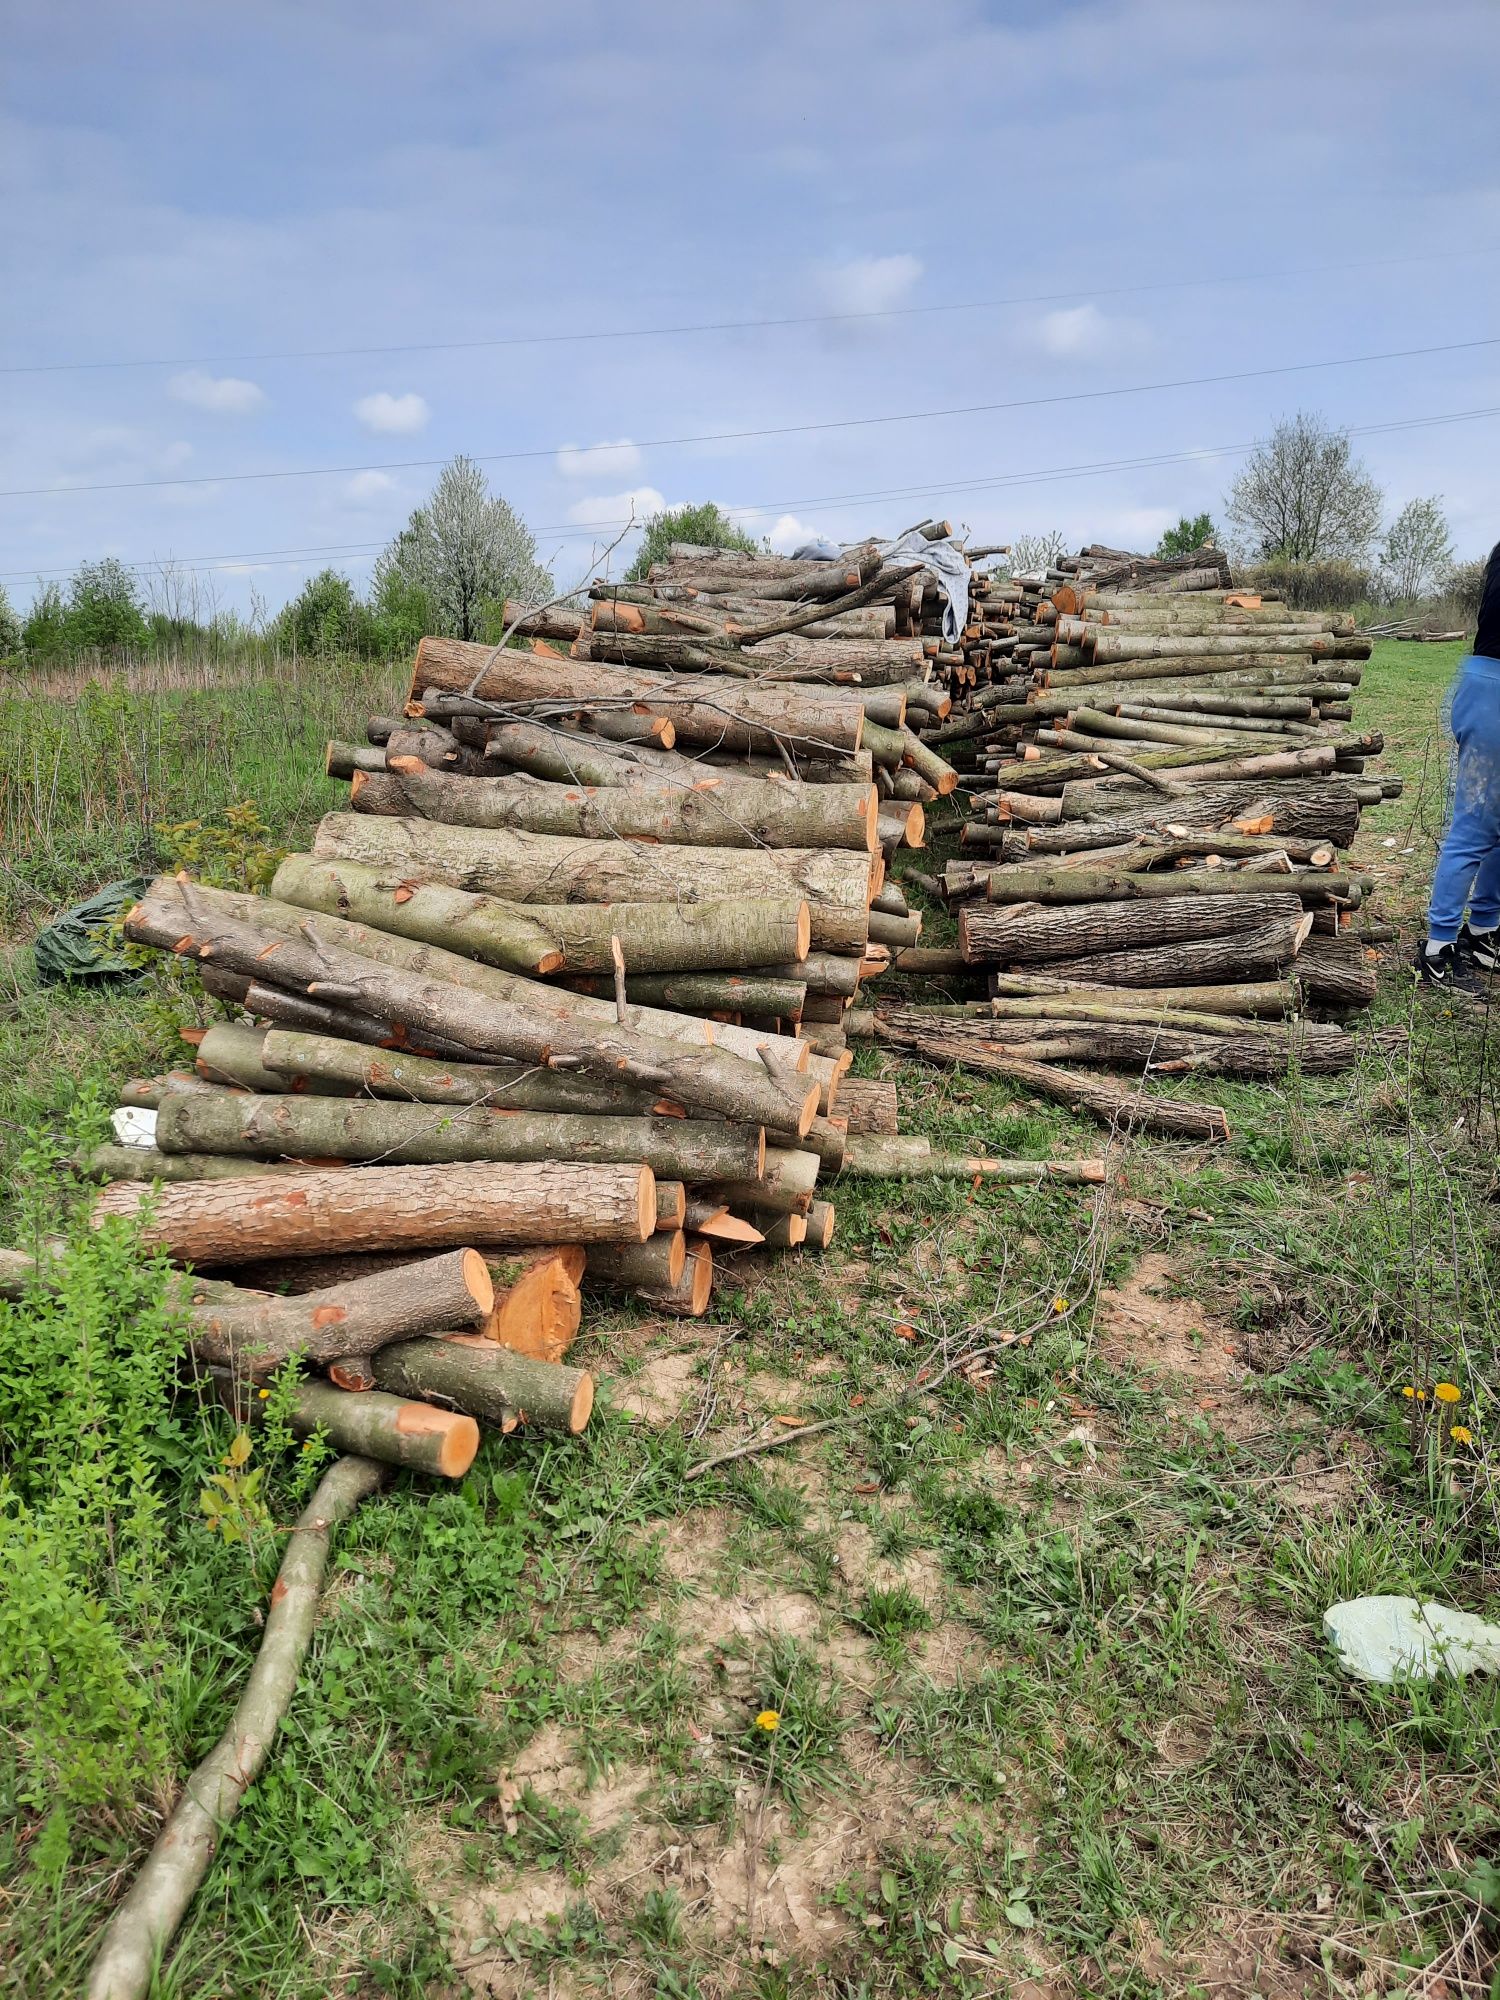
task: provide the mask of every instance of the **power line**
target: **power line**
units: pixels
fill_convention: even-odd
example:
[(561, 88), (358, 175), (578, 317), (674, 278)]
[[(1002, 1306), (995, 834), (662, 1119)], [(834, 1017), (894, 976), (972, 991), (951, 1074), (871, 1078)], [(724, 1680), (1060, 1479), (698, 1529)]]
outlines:
[(1286, 282), (1302, 278), (1437, 262), (1448, 263), (1493, 253), (1475, 250), (1317, 264), (1278, 272), (1232, 273), (1197, 279), (1151, 281), (1106, 288), (1099, 287), (971, 301), (869, 309), (842, 312), (688, 322), (651, 327), (559, 331), (535, 334), (503, 335), (462, 341), (398, 343), (330, 348), (233, 352), (210, 355), (64, 362), (0, 364), (0, 375), (104, 372), (136, 369), (200, 367), (288, 360), (330, 359), (628, 341), (724, 332), (765, 330), (1000, 310), (1017, 306), (1060, 303), (1075, 299), (1116, 298), (1153, 293)]
[[(1095, 401), (1364, 365), (1400, 359), (1432, 357), (1500, 345), (1500, 335), (1456, 342), (1148, 383), (936, 409), (721, 432), (635, 440), (636, 449), (657, 449), (849, 430)], [(0, 498), (55, 497), (77, 493), (154, 489), (337, 476), (367, 471), (431, 469), (447, 462), (438, 458), (165, 479), (101, 482), (70, 486), (0, 490)], [(553, 457), (562, 449), (581, 454), (620, 449), (617, 443), (584, 447), (560, 446), (471, 455), (478, 464), (517, 462)]]
[[(928, 498), (937, 495), (969, 494), (1231, 456), (1255, 449), (1258, 439), (1247, 442), (995, 475), (967, 480), (943, 480), (913, 487), (879, 489), (727, 507), (727, 511), (743, 521), (798, 510), (805, 512), (823, 511), (856, 503)], [(315, 556), (378, 553), (384, 542), (344, 545), (317, 545), (295, 550), (255, 551), (209, 557), (176, 558), (169, 556), (122, 563), (123, 568), (137, 573), (156, 569), (211, 573), (265, 558), (272, 566), (293, 565)], [(1500, 417), (1499, 405), (1343, 428), (1346, 436), (1370, 436)], [(629, 527), (629, 519), (616, 519), (541, 525), (533, 531), (536, 535), (597, 533)], [(76, 563), (70, 568), (0, 572), (0, 577), (45, 579), (72, 575)]]

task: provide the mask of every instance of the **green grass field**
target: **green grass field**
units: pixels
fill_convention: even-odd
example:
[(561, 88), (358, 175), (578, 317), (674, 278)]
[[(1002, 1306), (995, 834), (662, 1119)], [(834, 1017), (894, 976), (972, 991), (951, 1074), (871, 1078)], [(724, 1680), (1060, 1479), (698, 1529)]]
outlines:
[[(1236, 1134), (1227, 1148), (1130, 1141), (1108, 1192), (839, 1189), (835, 1250), (731, 1272), (706, 1323), (664, 1322), (594, 1299), (576, 1353), (607, 1379), (596, 1423), (582, 1441), (492, 1440), (458, 1491), (397, 1482), (343, 1534), (307, 1672), (267, 1773), (226, 1840), (156, 1990), (163, 1996), (494, 1995), (873, 1995), (1494, 1994), (1500, 1929), (1500, 1698), (1493, 1680), (1367, 1690), (1334, 1669), (1320, 1623), (1333, 1600), (1383, 1589), (1500, 1611), (1494, 1096), (1485, 1016), (1416, 1002), (1405, 970), (1442, 809), (1441, 697), (1459, 647), (1377, 646), (1357, 707), (1409, 789), (1369, 817), (1359, 847), (1404, 938), (1390, 950), (1358, 1072), (1215, 1088)], [(0, 1530), (11, 1588), (0, 1622), (0, 1991), (42, 2000), (76, 1991), (92, 1942), (186, 1769), (221, 1731), (256, 1643), (259, 1607), (316, 1456), (259, 1444), (266, 1508), (242, 1502), (242, 1541), (210, 1534), (198, 1498), (230, 1435), (137, 1357), (107, 1382), (81, 1376), (79, 1324), (120, 1351), (174, 1339), (126, 1242), (74, 1250), (66, 1311), (14, 1319), (0, 1361)], [(184, 850), (155, 829), (253, 799), (279, 845), (294, 846), (338, 795), (321, 777), (321, 742), (398, 698), (395, 669), (262, 686), (0, 698), (0, 848), (10, 950), (0, 1040), (0, 1133), (12, 1240), (60, 1227), (76, 1194), (60, 1162), (105, 1116), (120, 1076), (167, 1062), (192, 1001), (173, 983), (86, 1001), (33, 987), (25, 938), (52, 905)], [(989, 1082), (919, 1070), (869, 1050), (859, 1067), (899, 1079), (906, 1126), (979, 1151), (1093, 1152), (1098, 1129)], [(689, 1481), (719, 1431), (751, 1412), (848, 1421), (825, 1436)], [(995, 1335), (994, 1366), (902, 1398), (922, 1363), (977, 1328)], [(1401, 1390), (1454, 1381), (1473, 1444), (1442, 1450)]]

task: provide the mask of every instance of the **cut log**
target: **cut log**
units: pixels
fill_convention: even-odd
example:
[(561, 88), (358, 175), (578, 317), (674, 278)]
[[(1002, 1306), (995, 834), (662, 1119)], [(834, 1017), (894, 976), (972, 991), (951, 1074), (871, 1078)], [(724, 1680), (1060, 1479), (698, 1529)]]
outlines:
[(821, 1166), (819, 1156), (813, 1151), (769, 1148), (764, 1172), (759, 1178), (715, 1185), (710, 1191), (715, 1199), (734, 1209), (760, 1209), (776, 1213), (793, 1212), (806, 1214)]
[(669, 1178), (689, 1181), (754, 1177), (766, 1153), (763, 1128), (705, 1119), (597, 1116), (463, 1106), (435, 1110), (423, 1104), (287, 1095), (268, 1097), (237, 1093), (212, 1098), (195, 1093), (166, 1097), (157, 1115), (157, 1144), (167, 1154), (244, 1153), (254, 1158), (327, 1159), (418, 1165), (460, 1161), (570, 1161), (596, 1163), (642, 1162)]
[(1295, 958), (1310, 933), (1311, 915), (1287, 918), (1249, 930), (1131, 950), (1105, 951), (1084, 957), (1047, 961), (1058, 976), (1123, 986), (1189, 985), (1199, 978), (1206, 983), (1259, 978), (1277, 971)]
[(594, 1402), (594, 1381), (586, 1371), (517, 1354), (480, 1336), (459, 1336), (448, 1339), (401, 1342), (381, 1349), (371, 1363), (381, 1388), (397, 1396), (415, 1396), (452, 1405), (507, 1432), (519, 1425), (577, 1435), (586, 1428)]
[[(427, 689), (467, 694), (514, 709), (540, 705), (555, 711), (559, 704), (574, 702), (594, 708), (643, 706), (672, 723), (678, 742), (712, 745), (731, 753), (774, 747), (777, 740), (818, 753), (858, 751), (863, 723), (862, 705), (834, 694), (794, 687), (746, 686), (711, 674), (680, 677), (633, 668), (622, 670), (588, 659), (559, 659), (512, 649), (502, 651), (477, 644), (427, 637), (418, 645), (411, 697)], [(630, 648), (631, 641), (617, 637), (612, 641), (616, 652)], [(656, 648), (674, 642), (652, 640)]]
[[(737, 1120), (795, 1134), (805, 1130), (818, 1105), (810, 1086), (719, 1049), (687, 1046), (615, 1024), (610, 1008), (421, 946), (406, 946), (423, 970), (408, 971), (364, 957), (364, 949), (389, 951), (406, 941), (386, 939), (328, 918), (302, 918), (297, 936), (275, 931), (289, 907), (160, 879), (126, 917), (126, 932), (132, 939), (301, 989), (315, 998), (330, 988), (340, 1001), (353, 994), (367, 1012), (495, 1055), (572, 1068), (660, 1093), (669, 1087), (675, 1099)], [(359, 939), (358, 951), (340, 941), (352, 927)]]
[(272, 1255), (319, 1255), (334, 1251), (434, 1248), (478, 1242), (500, 1245), (644, 1240), (655, 1224), (654, 1176), (647, 1167), (546, 1163), (469, 1164), (441, 1167), (381, 1166), (352, 1171), (306, 1171), (262, 1180), (159, 1187), (120, 1183), (101, 1190), (91, 1214), (96, 1227), (113, 1215), (140, 1216), (144, 1243), (196, 1264), (231, 1263)]
[(682, 1230), (658, 1233), (640, 1244), (593, 1245), (587, 1250), (585, 1268), (587, 1276), (596, 1283), (617, 1289), (632, 1290), (642, 1287), (675, 1287), (681, 1279), (687, 1260), (687, 1242)]
[(804, 1220), (805, 1224), (804, 1248), (822, 1252), (830, 1247), (835, 1233), (836, 1215), (834, 1203), (815, 1198)]
[[(991, 903), (1093, 904), (1145, 898), (1158, 901), (1197, 896), (1213, 898), (1237, 894), (1254, 899), (1267, 893), (1267, 877), (1240, 871), (1176, 869), (1160, 873), (1060, 867), (1056, 868), (997, 867), (987, 871), (988, 899)], [(1322, 870), (1294, 870), (1275, 876), (1276, 891), (1320, 902), (1335, 898), (1357, 904), (1359, 886), (1351, 877)]]
[(851, 1142), (842, 1172), (856, 1178), (945, 1178), (1011, 1184), (1037, 1183), (1047, 1181), (1068, 1184), (1101, 1183), (1107, 1177), (1101, 1160), (1059, 1161), (1003, 1160), (934, 1152), (926, 1139), (916, 1136), (866, 1134)]
[(658, 1179), (656, 1183), (656, 1217), (654, 1226), (656, 1231), (680, 1229), (684, 1225), (687, 1208), (687, 1194), (685, 1184), (680, 1181)]
[(393, 1340), (458, 1327), (472, 1327), (486, 1319), (494, 1305), (493, 1285), (483, 1259), (469, 1247), (293, 1297), (254, 1293), (227, 1284), (199, 1282), (191, 1290), (193, 1350), (201, 1362), (262, 1378), (296, 1357), (321, 1365), (350, 1356), (366, 1356)]
[[(774, 977), (762, 972), (744, 972), (686, 972), (626, 976), (626, 994), (631, 1004), (660, 1006), (677, 1012), (720, 1012), (798, 1020), (807, 997), (806, 983), (790, 977)], [(605, 989), (606, 982), (600, 978), (567, 981), (573, 990), (595, 993)]]
[(525, 903), (534, 901), (691, 903), (741, 896), (784, 898), (795, 893), (810, 904), (811, 946), (819, 950), (861, 950), (868, 937), (868, 903), (879, 878), (866, 856), (843, 850), (750, 850), (671, 847), (640, 842), (571, 840), (558, 836), (452, 828), (426, 821), (378, 819), (352, 814), (329, 814), (320, 824), (314, 845), (318, 858), (354, 861)]
[(878, 799), (873, 786), (800, 785), (736, 777), (703, 768), (691, 788), (674, 782), (601, 787), (547, 783), (527, 777), (452, 777), (433, 772), (416, 759), (390, 758), (384, 774), (356, 773), (350, 800), (356, 811), (392, 817), (413, 817), (484, 830), (506, 829), (594, 840), (635, 839), (698, 847), (844, 848), (871, 853), (877, 844)]
[(1146, 902), (1099, 901), (1059, 903), (1048, 907), (1028, 902), (963, 906), (958, 913), (961, 949), (970, 963), (1020, 964), (1126, 950), (1139, 946), (1165, 946), (1182, 940), (1229, 937), (1275, 923), (1295, 923), (1303, 913), (1298, 897), (1262, 891), (1255, 895), (1190, 894), (1181, 898), (1158, 897)]
[(221, 1087), (210, 1083), (193, 1072), (176, 1070), (158, 1076), (132, 1079), (120, 1085), (119, 1100), (122, 1107), (137, 1108), (156, 1108), (167, 1091), (188, 1089), (207, 1090)]
[[(89, 1149), (79, 1162), (80, 1170), (92, 1179), (131, 1181), (196, 1182), (234, 1179), (306, 1171), (306, 1160), (250, 1160), (242, 1156), (211, 1154), (168, 1155), (154, 1146), (131, 1146), (103, 1143)], [(342, 1163), (330, 1162), (322, 1163), (332, 1168)]]
[(272, 896), (299, 907), (353, 920), (519, 972), (606, 972), (613, 966), (609, 939), (616, 935), (632, 972), (739, 969), (798, 960), (806, 955), (810, 937), (808, 906), (794, 891), (766, 897), (716, 899), (680, 907), (658, 902), (526, 906), (436, 883), (412, 881), (399, 870), (290, 855), (272, 883)]
[(675, 1282), (663, 1284), (642, 1284), (635, 1288), (636, 1296), (655, 1310), (678, 1316), (701, 1317), (709, 1306), (713, 1279), (713, 1249), (708, 1239), (698, 1239), (688, 1245), (684, 1268)]
[(1294, 978), (1237, 984), (1146, 988), (1121, 988), (1045, 975), (1039, 971), (1025, 974), (990, 973), (989, 984), (992, 997), (1090, 996), (1125, 1001), (1134, 1007), (1187, 1008), (1228, 1017), (1280, 1018), (1296, 1012), (1297, 990)]
[(320, 1094), (349, 1095), (356, 1090), (372, 1096), (423, 1103), (488, 1106), (502, 1110), (638, 1116), (676, 1108), (674, 1101), (627, 1086), (523, 1064), (458, 1064), (330, 1037), (271, 1027), (261, 1045), (268, 1072), (281, 1077), (285, 1088)]
[[(275, 1094), (293, 1087), (287, 1078), (268, 1070), (263, 1063), (262, 1055), (265, 1030), (221, 1022), (210, 1026), (197, 1046), (196, 1070), (200, 1079), (265, 1094)], [(347, 1093), (347, 1086), (331, 1085), (329, 1094)]]
[(898, 1100), (896, 1083), (886, 1080), (850, 1076), (844, 1079), (839, 1091), (839, 1108), (846, 1121), (848, 1134), (895, 1133), (898, 1128)]
[(725, 1204), (695, 1194), (687, 1204), (686, 1226), (694, 1235), (702, 1236), (729, 1248), (754, 1246), (763, 1240), (763, 1231), (750, 1221), (732, 1214)]
[[(377, 1390), (351, 1394), (323, 1382), (309, 1380), (298, 1383), (290, 1393), (289, 1426), (299, 1436), (321, 1433), (340, 1450), (431, 1476), (459, 1479), (470, 1469), (480, 1444), (479, 1426), (472, 1415)], [(444, 1343), (422, 1343), (436, 1347)]]
[(1293, 973), (1306, 1000), (1315, 1006), (1337, 1010), (1361, 1009), (1373, 1004), (1377, 989), (1377, 970), (1373, 954), (1356, 934), (1333, 937), (1308, 937), (1297, 956)]

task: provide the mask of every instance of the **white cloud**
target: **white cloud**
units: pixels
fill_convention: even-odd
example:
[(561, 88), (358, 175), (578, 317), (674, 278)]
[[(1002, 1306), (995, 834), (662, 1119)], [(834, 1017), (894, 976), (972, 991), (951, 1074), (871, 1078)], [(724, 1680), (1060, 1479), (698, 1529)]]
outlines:
[(178, 400), (198, 409), (216, 414), (242, 415), (259, 408), (267, 401), (264, 391), (254, 382), (236, 377), (214, 377), (198, 370), (190, 370), (172, 377), (168, 385), (170, 393)]
[(771, 547), (777, 554), (788, 555), (817, 532), (790, 514), (785, 514), (778, 518), (766, 533)]
[(667, 503), (662, 493), (650, 486), (643, 486), (615, 494), (587, 496), (572, 504), (568, 511), (568, 518), (578, 525), (614, 532), (633, 514), (638, 524), (666, 508)]
[(396, 481), (388, 474), (377, 469), (367, 469), (354, 474), (345, 485), (344, 492), (346, 499), (356, 504), (366, 505), (378, 502), (395, 490)]
[(430, 410), (426, 400), (414, 391), (396, 395), (381, 390), (361, 398), (353, 405), (353, 412), (360, 424), (370, 431), (379, 434), (413, 434), (423, 429), (429, 420)]
[(872, 313), (891, 310), (905, 303), (923, 272), (923, 262), (906, 252), (874, 257), (862, 257), (824, 267), (819, 276), (819, 291), (827, 310), (834, 313)]
[(631, 439), (604, 442), (588, 448), (565, 444), (556, 454), (557, 472), (566, 479), (584, 477), (598, 479), (626, 477), (638, 470), (642, 461), (642, 453)]
[(1059, 309), (1044, 315), (1032, 331), (1032, 342), (1054, 358), (1086, 360), (1132, 352), (1144, 343), (1144, 329), (1135, 320), (1109, 317), (1091, 302), (1075, 307)]

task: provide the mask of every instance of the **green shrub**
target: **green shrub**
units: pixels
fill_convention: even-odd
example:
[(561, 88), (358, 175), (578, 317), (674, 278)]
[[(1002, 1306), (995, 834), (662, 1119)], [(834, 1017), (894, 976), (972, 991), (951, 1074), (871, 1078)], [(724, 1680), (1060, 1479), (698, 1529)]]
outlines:
[(287, 651), (300, 655), (324, 658), (339, 654), (369, 655), (374, 650), (375, 628), (370, 612), (359, 600), (348, 578), (328, 567), (309, 580), (297, 597), (284, 606), (272, 626), (272, 638)]
[(760, 545), (736, 526), (714, 502), (666, 510), (648, 519), (640, 547), (626, 574), (626, 581), (644, 581), (653, 562), (667, 561), (672, 542), (682, 542), (752, 553), (758, 552)]
[(1157, 558), (1171, 558), (1190, 554), (1216, 541), (1216, 531), (1210, 514), (1205, 511), (1194, 517), (1180, 516), (1176, 525), (1163, 533), (1155, 551)]
[(117, 558), (107, 557), (98, 562), (82, 564), (71, 580), (64, 632), (66, 643), (73, 648), (107, 650), (143, 646), (149, 636), (132, 575)]
[(1371, 573), (1364, 565), (1338, 557), (1303, 561), (1275, 558), (1253, 566), (1243, 572), (1243, 582), (1253, 590), (1278, 593), (1292, 610), (1350, 610), (1375, 595)]
[(56, 583), (48, 583), (39, 587), (22, 628), (22, 644), (27, 655), (41, 659), (60, 653), (67, 645), (67, 613), (60, 588)]

